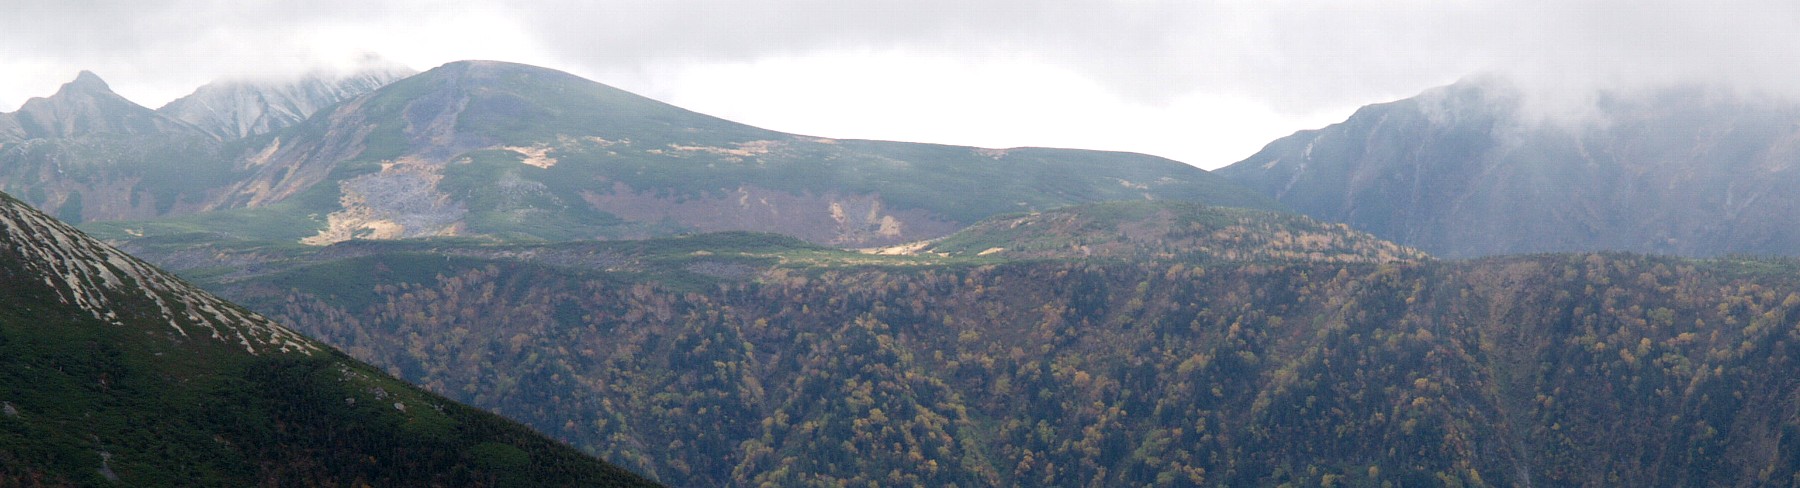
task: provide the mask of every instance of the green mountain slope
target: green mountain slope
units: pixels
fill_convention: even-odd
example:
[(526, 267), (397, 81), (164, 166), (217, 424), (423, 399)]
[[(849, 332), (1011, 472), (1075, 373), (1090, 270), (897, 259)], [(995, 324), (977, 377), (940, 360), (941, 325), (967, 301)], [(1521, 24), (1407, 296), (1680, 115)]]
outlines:
[[(518, 246), (439, 242), (345, 244), (318, 249), (300, 265), (258, 273), (201, 273), (212, 287), (434, 391), (504, 413), (669, 484), (706, 486), (875, 484), (987, 486), (1254, 485), (1740, 485), (1775, 484), (1800, 472), (1800, 416), (1791, 411), (1799, 376), (1788, 352), (1800, 290), (1792, 262), (1703, 261), (1610, 254), (1546, 255), (1474, 261), (1352, 261), (1328, 254), (1222, 261), (1214, 253), (1173, 252), (1179, 259), (1131, 257), (1143, 248), (1088, 245), (1125, 252), (1084, 258), (920, 253), (906, 256), (852, 254), (749, 233), (651, 241)], [(1136, 223), (1166, 224), (1252, 217), (1258, 232), (1355, 236), (1336, 227), (1293, 217), (1166, 205), (1104, 204), (1010, 219), (1046, 232), (1009, 234), (1006, 239), (1057, 251), (1072, 236), (1105, 236)], [(1177, 227), (1127, 232), (1115, 242), (1187, 242)], [(1246, 251), (1285, 239), (1243, 240)]]
[(642, 479), (547, 439), (529, 429), (414, 388), (91, 239), (9, 197), (0, 195), (0, 486), (426, 486), (540, 486), (649, 485)]
[[(513, 242), (654, 236), (736, 230), (781, 233), (840, 247), (882, 245), (943, 236), (990, 215), (1105, 200), (1164, 199), (1273, 209), (1278, 204), (1201, 170), (1174, 161), (1137, 154), (1034, 148), (997, 150), (925, 144), (824, 139), (775, 132), (698, 114), (557, 71), (511, 63), (467, 61), (452, 63), (391, 84), (309, 118), (305, 123), (263, 136), (231, 168), (247, 172), (200, 209), (212, 212), (172, 222), (121, 225), (151, 235), (204, 231), (246, 240), (278, 240), (325, 244), (356, 238), (475, 236)], [(233, 225), (244, 212), (298, 224), (263, 228)]]
[(1270, 211), (1208, 206), (1190, 202), (1156, 201), (1127, 201), (1071, 206), (1038, 213), (995, 216), (946, 238), (906, 252), (944, 254), (954, 256), (992, 256), (1006, 258), (1106, 258), (1137, 261), (1154, 260), (1191, 262), (1274, 261), (1390, 262), (1424, 259), (1425, 255), (1337, 224), (1321, 223), (1299, 215)]
[(1477, 79), (1430, 91), (1410, 99), (1364, 107), (1342, 123), (1276, 140), (1248, 159), (1216, 172), (1317, 219), (1344, 223), (1398, 243), (1450, 258), (1528, 252), (1613, 250), (1709, 257), (1733, 253), (1800, 255), (1800, 230), (1786, 224), (1800, 209), (1800, 195), (1792, 183), (1800, 169), (1800, 147), (1791, 143), (1800, 132), (1800, 105), (1690, 86), (1637, 94), (1598, 93), (1587, 116), (1543, 115), (1541, 105), (1503, 81)]

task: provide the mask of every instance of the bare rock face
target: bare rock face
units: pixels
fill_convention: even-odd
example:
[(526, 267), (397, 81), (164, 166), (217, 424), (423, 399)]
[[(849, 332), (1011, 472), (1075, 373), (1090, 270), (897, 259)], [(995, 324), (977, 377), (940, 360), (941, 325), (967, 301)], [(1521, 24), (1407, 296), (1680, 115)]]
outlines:
[(1315, 218), (1343, 223), (1444, 258), (1556, 251), (1617, 250), (1695, 256), (1735, 253), (1800, 255), (1800, 228), (1787, 224), (1800, 208), (1800, 143), (1800, 105), (1741, 97), (1697, 88), (1670, 89), (1650, 94), (1601, 95), (1590, 112), (1577, 117), (1544, 113), (1518, 90), (1499, 80), (1476, 80), (1434, 90), (1411, 99), (1365, 107), (1343, 123), (1273, 141), (1258, 154), (1217, 172)]
[(437, 185), (441, 178), (441, 166), (416, 159), (404, 159), (384, 166), (380, 172), (359, 176), (339, 182), (342, 210), (329, 214), (327, 227), (317, 235), (301, 240), (302, 244), (325, 245), (355, 239), (392, 239), (459, 235), (467, 208), (437, 190)]

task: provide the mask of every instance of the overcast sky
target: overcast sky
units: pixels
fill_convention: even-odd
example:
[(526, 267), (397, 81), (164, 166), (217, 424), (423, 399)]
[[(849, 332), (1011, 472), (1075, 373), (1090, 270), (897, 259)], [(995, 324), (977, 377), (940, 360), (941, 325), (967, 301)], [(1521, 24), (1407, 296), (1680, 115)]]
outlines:
[(48, 95), (82, 69), (93, 70), (125, 97), (154, 108), (216, 78), (285, 76), (317, 65), (344, 65), (371, 53), (422, 70), (460, 59), (497, 59), (556, 68), (709, 114), (782, 131), (839, 138), (876, 138), (999, 147), (1034, 145), (1146, 152), (1213, 169), (1248, 156), (1273, 138), (1343, 120), (1358, 106), (1401, 98), (1478, 73), (1500, 73), (1533, 85), (1577, 92), (1596, 87), (1637, 88), (1669, 83), (1702, 81), (1784, 95), (1800, 90), (1800, 1), (1542, 0), (1188, 0), (881, 0), (640, 0), (636, 1), (364, 0), (0, 0), (10, 20), (0, 38), (0, 111), (11, 111), (30, 97)]

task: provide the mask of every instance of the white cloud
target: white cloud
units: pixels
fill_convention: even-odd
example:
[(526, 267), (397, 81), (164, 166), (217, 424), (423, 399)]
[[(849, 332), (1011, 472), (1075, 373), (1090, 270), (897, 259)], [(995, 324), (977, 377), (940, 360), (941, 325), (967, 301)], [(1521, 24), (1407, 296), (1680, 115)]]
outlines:
[[(1121, 97), (1096, 81), (1056, 65), (1022, 57), (958, 58), (899, 50), (854, 50), (765, 58), (750, 62), (674, 63), (623, 85), (643, 84), (645, 94), (701, 112), (782, 131), (838, 138), (876, 138), (991, 147), (1048, 146), (1144, 152), (1207, 167), (1221, 166), (1250, 155), (1268, 141), (1294, 131), (1296, 117), (1247, 99), (1194, 94), (1155, 105)], [(1318, 125), (1341, 119), (1352, 107), (1340, 107), (1299, 117), (1307, 124)]]

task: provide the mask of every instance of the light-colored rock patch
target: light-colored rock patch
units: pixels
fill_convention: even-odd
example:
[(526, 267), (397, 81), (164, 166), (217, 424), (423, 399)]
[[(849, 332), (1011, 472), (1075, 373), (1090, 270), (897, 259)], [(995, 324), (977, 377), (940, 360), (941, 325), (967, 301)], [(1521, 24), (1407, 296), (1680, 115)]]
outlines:
[(437, 190), (443, 166), (419, 159), (403, 158), (399, 160), (383, 163), (381, 172), (356, 177), (340, 182), (340, 210), (327, 215), (327, 226), (316, 235), (300, 240), (303, 244), (321, 246), (353, 239), (390, 239), (457, 235), (462, 232), (461, 218), (468, 212), (463, 206)]
[(247, 166), (263, 166), (268, 164), (280, 150), (282, 146), (282, 142), (281, 138), (277, 137), (262, 151), (246, 160)]
[(878, 247), (857, 249), (856, 251), (863, 254), (882, 255), (915, 255), (934, 244), (938, 240), (925, 240), (884, 247)]
[(520, 154), (523, 158), (521, 162), (527, 165), (547, 169), (558, 163), (558, 160), (549, 156), (550, 147), (539, 145), (530, 147), (510, 146), (505, 146), (497, 147), (497, 149), (511, 151)]
[(782, 141), (764, 140), (758, 140), (738, 143), (731, 147), (699, 146), (690, 145), (670, 144), (668, 147), (676, 151), (691, 153), (703, 153), (724, 156), (730, 161), (741, 162), (744, 158), (748, 158), (766, 154), (783, 145)]
[(879, 220), (879, 226), (876, 234), (885, 237), (899, 237), (904, 231), (904, 223), (891, 215), (882, 215)]

